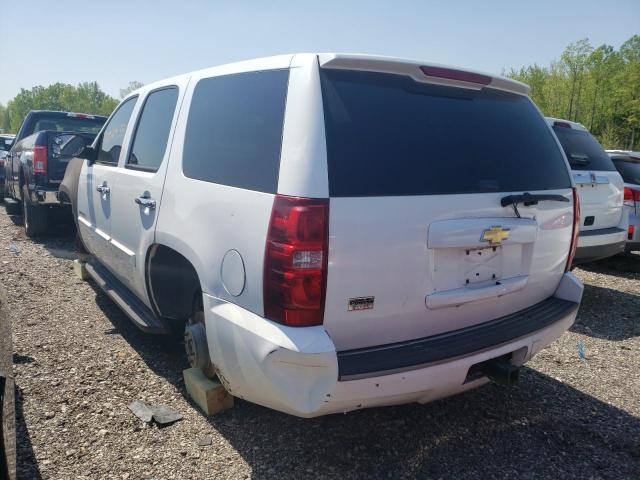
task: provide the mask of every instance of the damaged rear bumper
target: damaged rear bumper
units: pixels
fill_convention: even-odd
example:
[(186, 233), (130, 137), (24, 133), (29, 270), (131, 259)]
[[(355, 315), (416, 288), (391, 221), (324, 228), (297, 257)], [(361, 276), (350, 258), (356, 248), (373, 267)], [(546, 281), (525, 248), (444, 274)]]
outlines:
[[(338, 352), (323, 327), (292, 328), (271, 322), (242, 308), (205, 295), (205, 306), (208, 342), (211, 357), (225, 386), (234, 396), (300, 417), (311, 417), (363, 408), (414, 402), (426, 402), (472, 389), (488, 381), (485, 377), (469, 379), (468, 374), (471, 367), (487, 360), (510, 354), (512, 363), (519, 366), (556, 339), (574, 323), (582, 293), (582, 284), (573, 274), (567, 273), (563, 277), (551, 303), (567, 306), (548, 321), (540, 320), (528, 330), (513, 328), (511, 336), (489, 336), (489, 343), (467, 341), (478, 338), (483, 325), (489, 329), (483, 331), (488, 334), (501, 318), (478, 326), (473, 335), (460, 331), (448, 333), (452, 343), (445, 343), (437, 336), (414, 340), (410, 343), (422, 342), (415, 351), (431, 352), (438, 347), (444, 354), (414, 356), (415, 363), (394, 363), (393, 353), (398, 353), (400, 359), (407, 355), (407, 350), (391, 351), (390, 347), (404, 347), (398, 344), (363, 349), (364, 355), (348, 365), (343, 359), (358, 357), (357, 352)], [(525, 322), (532, 319), (524, 313), (520, 318)], [(378, 354), (386, 348), (389, 354)], [(390, 358), (392, 363), (383, 363)]]

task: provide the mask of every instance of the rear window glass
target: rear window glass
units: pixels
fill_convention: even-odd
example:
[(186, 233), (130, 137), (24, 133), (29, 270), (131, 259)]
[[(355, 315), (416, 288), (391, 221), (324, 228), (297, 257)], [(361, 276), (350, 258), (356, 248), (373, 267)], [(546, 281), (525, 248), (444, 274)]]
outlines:
[(288, 76), (288, 70), (271, 70), (208, 78), (199, 81), (194, 91), (187, 123), (183, 155), (183, 170), (185, 175), (190, 178), (252, 190), (273, 193), (277, 191), (278, 176)]
[(544, 120), (530, 100), (524, 96), (487, 88), (476, 90), (446, 87), (419, 83), (406, 76), (379, 73), (336, 70), (321, 70), (329, 173), (330, 196), (384, 196), (449, 194), (546, 190), (571, 187), (570, 177), (560, 150)]
[(35, 121), (32, 133), (44, 130), (49, 130), (61, 132), (72, 132), (87, 133), (97, 135), (105, 122), (106, 118), (91, 119), (87, 118), (65, 117), (61, 117), (57, 118), (45, 118)]
[(630, 183), (640, 185), (640, 161), (632, 161), (624, 159), (618, 159), (614, 158), (613, 162), (618, 171), (621, 175), (625, 183)]
[(603, 148), (598, 142), (590, 133), (586, 131), (563, 127), (552, 127), (563, 148), (572, 169), (577, 170), (614, 171), (616, 170), (610, 158)]

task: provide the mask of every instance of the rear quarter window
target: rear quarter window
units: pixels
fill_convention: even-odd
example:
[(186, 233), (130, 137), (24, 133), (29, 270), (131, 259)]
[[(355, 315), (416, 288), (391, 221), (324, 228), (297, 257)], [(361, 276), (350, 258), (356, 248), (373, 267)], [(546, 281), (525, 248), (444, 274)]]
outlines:
[(571, 187), (568, 169), (556, 142), (545, 121), (528, 97), (488, 88), (473, 90), (439, 86), (416, 82), (408, 76), (379, 73), (324, 69), (321, 73), (327, 147), (330, 196), (385, 196), (453, 194), (547, 190)]
[(194, 179), (262, 192), (276, 193), (277, 187), (284, 115), (289, 74), (288, 70), (271, 70), (200, 79), (194, 90), (187, 123), (183, 154), (183, 171), (186, 176)]

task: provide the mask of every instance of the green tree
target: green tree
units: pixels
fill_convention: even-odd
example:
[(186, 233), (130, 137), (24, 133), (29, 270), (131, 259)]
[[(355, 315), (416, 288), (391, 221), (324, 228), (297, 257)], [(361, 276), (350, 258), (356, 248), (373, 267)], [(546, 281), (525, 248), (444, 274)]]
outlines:
[(52, 110), (69, 111), (109, 116), (119, 102), (101, 90), (97, 82), (86, 82), (75, 86), (62, 83), (56, 83), (47, 87), (36, 86), (29, 90), (23, 89), (7, 105), (3, 113), (0, 109), (0, 127), (7, 131), (16, 132), (25, 116), (31, 110)]
[(623, 44), (617, 52), (612, 46), (602, 45), (594, 49), (586, 38), (569, 45), (563, 52), (558, 60), (554, 61), (547, 67), (536, 65), (511, 70), (507, 76), (531, 85), (530, 95), (545, 115), (573, 120), (585, 124), (606, 148), (624, 148), (638, 150), (640, 146), (640, 35), (635, 35)]
[(592, 50), (589, 40), (585, 38), (569, 45), (562, 54), (561, 59), (568, 70), (571, 84), (568, 107), (566, 119), (577, 119), (580, 105), (580, 100), (585, 74), (585, 69), (588, 57)]
[(624, 67), (620, 73), (619, 77), (620, 81), (620, 87), (618, 93), (620, 100), (620, 115), (624, 126), (626, 142), (626, 147), (634, 150), (640, 136), (640, 35), (635, 35), (621, 46), (620, 50), (620, 54), (624, 62)]
[(120, 89), (120, 98), (123, 99), (130, 93), (139, 88), (143, 87), (144, 85), (143, 83), (134, 80), (129, 82), (128, 86), (122, 89)]

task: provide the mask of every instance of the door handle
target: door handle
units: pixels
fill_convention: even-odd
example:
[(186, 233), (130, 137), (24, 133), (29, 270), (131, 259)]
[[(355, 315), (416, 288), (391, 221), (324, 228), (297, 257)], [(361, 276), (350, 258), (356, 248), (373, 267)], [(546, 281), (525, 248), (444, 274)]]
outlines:
[(153, 211), (156, 207), (156, 201), (152, 199), (147, 197), (142, 196), (135, 199), (135, 203), (143, 207), (148, 208)]
[(106, 182), (103, 183), (103, 184), (95, 188), (100, 193), (104, 195), (109, 195), (110, 193), (110, 187), (107, 186)]

